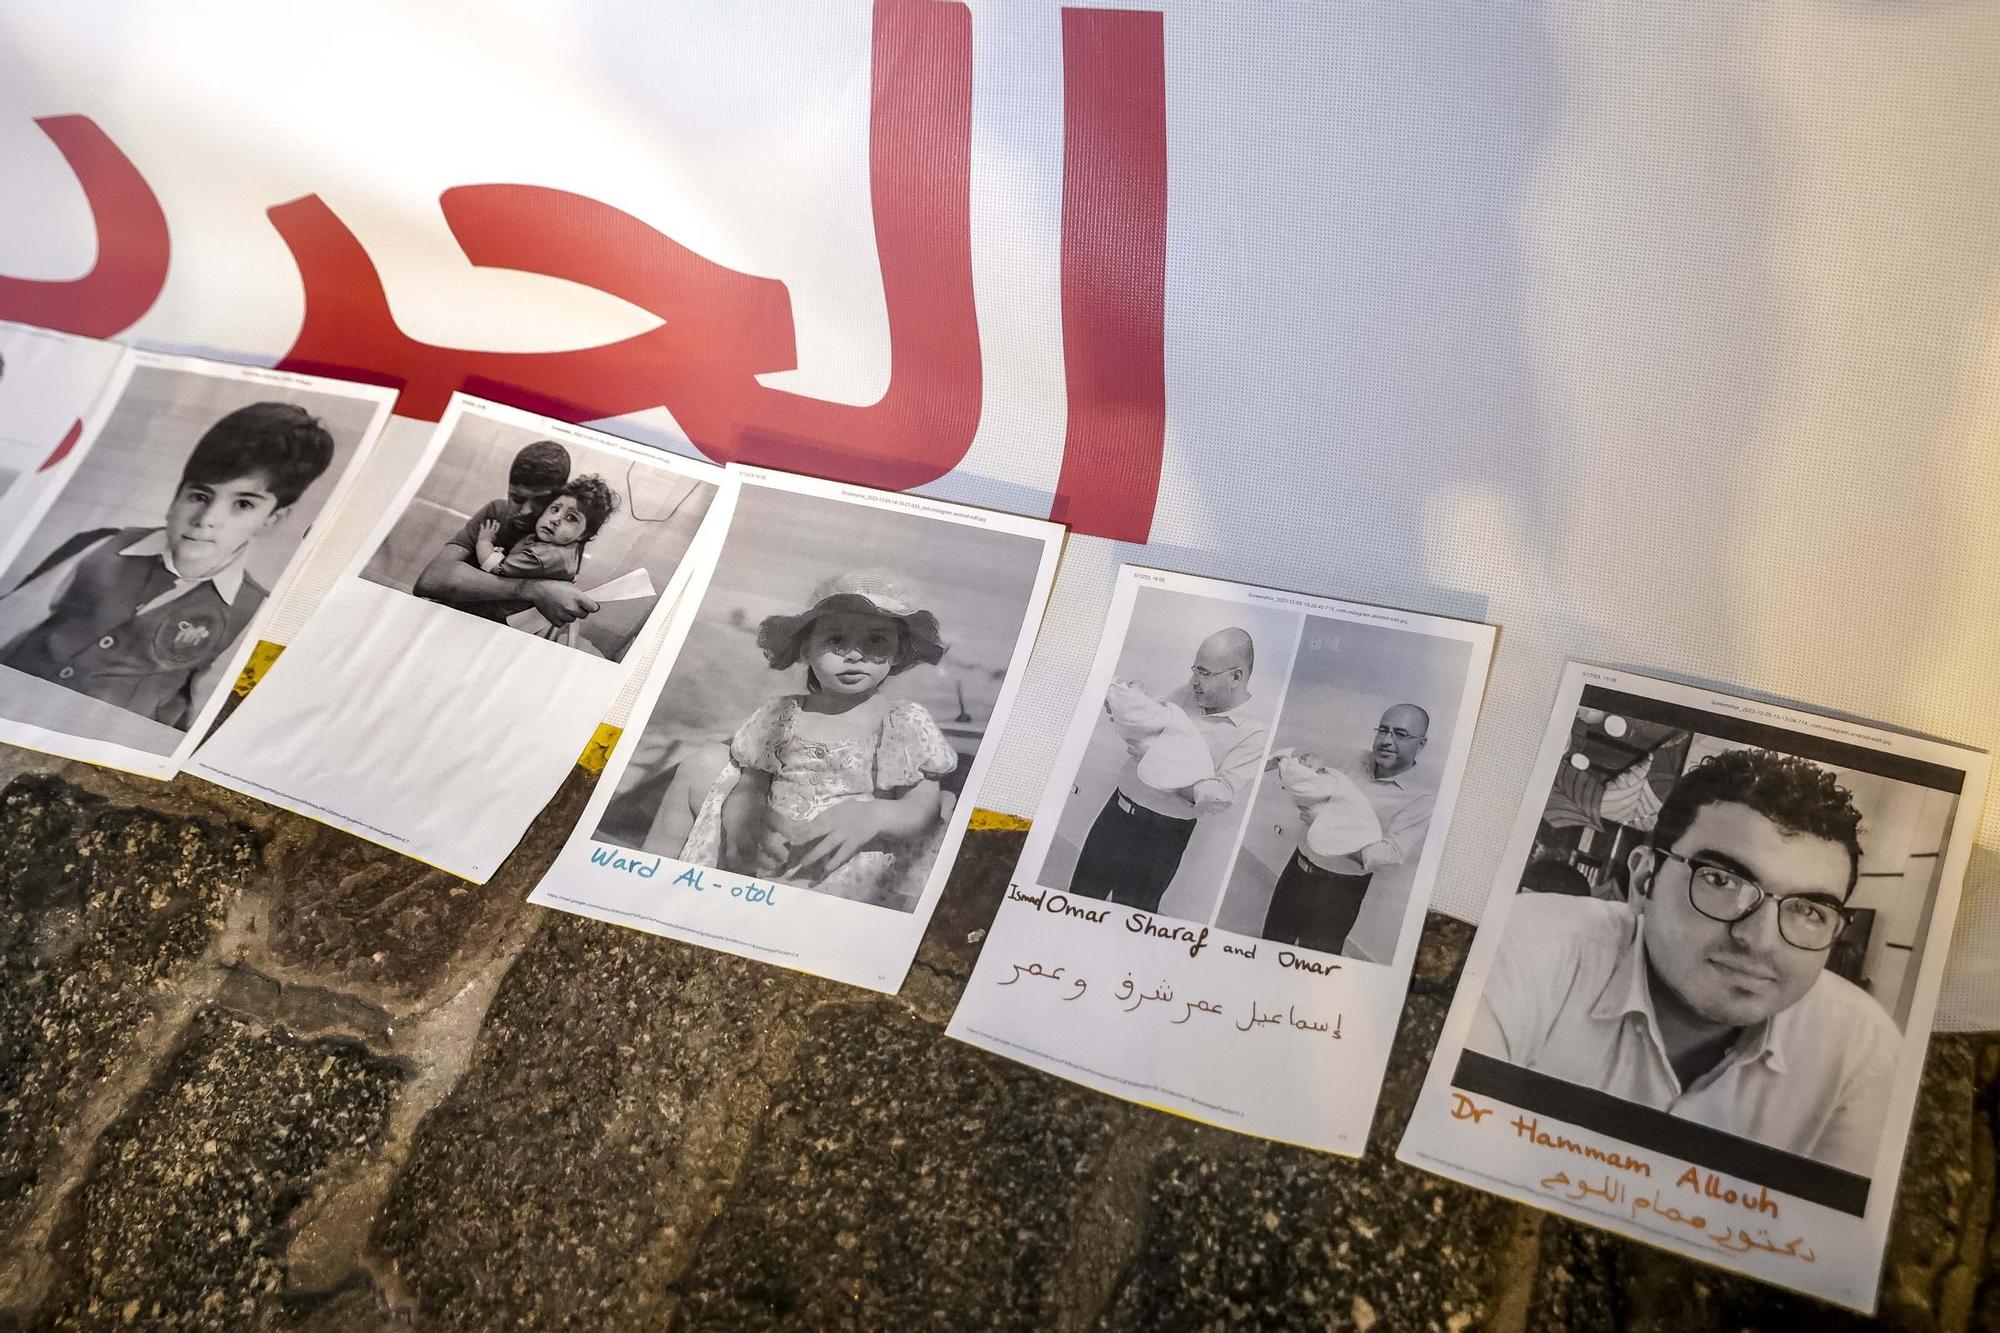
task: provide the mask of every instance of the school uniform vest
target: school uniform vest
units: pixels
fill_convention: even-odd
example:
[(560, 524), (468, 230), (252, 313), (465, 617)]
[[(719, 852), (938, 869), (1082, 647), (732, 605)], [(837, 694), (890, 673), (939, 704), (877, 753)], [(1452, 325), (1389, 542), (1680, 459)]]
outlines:
[(118, 530), (92, 547), (76, 566), (68, 588), (53, 602), (50, 616), (0, 657), (1, 663), (163, 722), (180, 725), (185, 690), (193, 676), (222, 656), (248, 624), (268, 594), (246, 575), (232, 603), (224, 600), (211, 582), (203, 582), (163, 604), (141, 613), (139, 608), (173, 588), (175, 580), (159, 556), (118, 554), (155, 530), (141, 527)]

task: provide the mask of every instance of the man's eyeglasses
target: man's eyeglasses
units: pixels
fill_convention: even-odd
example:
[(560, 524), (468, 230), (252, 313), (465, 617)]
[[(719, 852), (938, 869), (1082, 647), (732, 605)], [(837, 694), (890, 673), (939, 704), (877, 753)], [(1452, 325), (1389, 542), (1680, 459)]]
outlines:
[(1378, 725), (1374, 733), (1377, 738), (1392, 737), (1398, 741), (1405, 741), (1424, 738), (1424, 733), (1416, 733), (1404, 728), (1397, 727), (1393, 728), (1385, 725)]
[(1688, 866), (1688, 892), (1691, 905), (1705, 917), (1733, 926), (1755, 914), (1767, 899), (1776, 902), (1779, 935), (1790, 945), (1810, 952), (1829, 949), (1852, 921), (1852, 911), (1822, 893), (1772, 894), (1754, 879), (1726, 868), (1654, 847), (1654, 854)]
[(1241, 671), (1241, 668), (1231, 668), (1218, 671), (1209, 671), (1198, 666), (1191, 667), (1191, 673), (1194, 678), (1202, 680), (1214, 680), (1229, 676)]

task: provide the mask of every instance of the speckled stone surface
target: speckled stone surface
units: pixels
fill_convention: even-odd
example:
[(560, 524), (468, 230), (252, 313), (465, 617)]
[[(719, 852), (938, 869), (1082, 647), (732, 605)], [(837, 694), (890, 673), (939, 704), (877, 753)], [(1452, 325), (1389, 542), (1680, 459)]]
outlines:
[(1601, 1231), (1552, 1217), (1541, 1220), (1538, 1227), (1538, 1266), (1528, 1327), (1529, 1333), (1617, 1333), (1628, 1326), (1621, 1293), (1621, 1259), (1635, 1248)]
[(278, 1295), (286, 1220), (311, 1190), (317, 1177), (341, 1158), (367, 1154), (381, 1135), (400, 1070), (341, 1039), (306, 1041), (258, 1030), (241, 1020), (209, 1009), (193, 1017), (183, 1047), (122, 1119), (100, 1138), (92, 1171), (57, 1230), (49, 1252), (59, 1278), (50, 1305), (52, 1328), (234, 1329), (268, 1326), (285, 1314)]
[(1260, 1146), (1246, 1153), (1203, 1136), (1158, 1158), (1147, 1199), (1148, 1222), (1135, 1264), (1099, 1327), (1122, 1330), (1192, 1327), (1316, 1328), (1383, 1321), (1391, 1328), (1470, 1328), (1481, 1320), (1494, 1247), (1503, 1233), (1509, 1207), (1376, 1157), (1354, 1166), (1284, 1145)]
[(538, 825), (544, 836), (529, 838), (482, 887), (332, 828), (302, 820), (287, 820), (286, 835), (273, 846), (271, 874), (286, 890), (273, 898), (270, 913), (270, 948), (279, 962), (344, 984), (399, 998), (417, 997), (480, 959), (524, 907), (526, 897), (587, 799), (590, 785), (580, 770), (565, 784)]
[(943, 1329), (970, 1325), (1025, 1330), (1052, 1327), (1063, 1304), (1063, 1268), (1075, 1251), (1081, 1206), (1105, 1160), (1121, 1113), (1104, 1098), (960, 1046), (892, 1001), (828, 1006), (813, 1015), (791, 1076), (773, 1102), (752, 1156), (678, 1286), (690, 1327)]
[(667, 1302), (667, 1285), (731, 1175), (808, 1005), (832, 992), (833, 986), (715, 953), (584, 919), (552, 914), (516, 963), (487, 1016), (471, 1070), (455, 1092), (426, 1119), (376, 1230), (376, 1244), (422, 1309), (442, 1328), (628, 1327), (655, 1316)]
[(984, 936), (1000, 906), (1026, 838), (1025, 830), (991, 830), (969, 832), (946, 892), (941, 897), (915, 957), (918, 965), (961, 983), (968, 979), (980, 952)]
[(474, 889), (353, 839), (193, 781), (152, 784), (0, 749), (0, 893), (0, 1329), (173, 1327), (287, 1330), (740, 1328), (1367, 1329), (1882, 1329), (1934, 1333), (2000, 1326), (1994, 1161), (2000, 1037), (1934, 1039), (1892, 1232), (1879, 1317), (1868, 1321), (1397, 1166), (1392, 1157), (1472, 935), (1461, 923), (1430, 917), (1367, 1156), (1356, 1162), (1254, 1140), (1119, 1102), (949, 1041), (942, 1032), (1020, 850), (1020, 832), (973, 832), (901, 994), (887, 998), (524, 904), (589, 790), (579, 774), (489, 885)]
[(75, 1118), (90, 1087), (118, 1057), (120, 1047), (152, 1012), (161, 990), (203, 952), (257, 861), (257, 845), (244, 829), (115, 806), (60, 781), (24, 776), (0, 791), (0, 1044), (0, 1235), (30, 1196), (63, 1127)]

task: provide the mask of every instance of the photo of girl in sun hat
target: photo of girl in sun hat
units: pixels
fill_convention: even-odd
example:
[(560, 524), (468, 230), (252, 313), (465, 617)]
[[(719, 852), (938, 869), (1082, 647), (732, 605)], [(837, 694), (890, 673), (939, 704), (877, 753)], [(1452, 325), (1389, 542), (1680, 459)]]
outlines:
[[(893, 907), (914, 901), (921, 888), (927, 843), (942, 826), (940, 779), (957, 768), (958, 758), (923, 703), (891, 700), (880, 692), (886, 680), (919, 664), (937, 665), (947, 651), (934, 613), (913, 606), (903, 583), (885, 570), (854, 570), (828, 577), (814, 588), (803, 611), (766, 617), (757, 629), (757, 643), (772, 671), (805, 665), (805, 692), (780, 694), (761, 705), (733, 734), (728, 759), (703, 799), (680, 859), (742, 873), (760, 874), (836, 896)], [(773, 868), (766, 845), (724, 849), (725, 806), (730, 824), (778, 830), (782, 860)]]
[(745, 484), (712, 571), (657, 693), (620, 744), (626, 758), (593, 834), (597, 841), (751, 880), (906, 913), (921, 913), (970, 810), (965, 800), (990, 740), (1013, 660), (1036, 624), (1033, 603), (1048, 547), (1042, 536), (925, 512), (923, 500), (880, 506), (763, 483)]

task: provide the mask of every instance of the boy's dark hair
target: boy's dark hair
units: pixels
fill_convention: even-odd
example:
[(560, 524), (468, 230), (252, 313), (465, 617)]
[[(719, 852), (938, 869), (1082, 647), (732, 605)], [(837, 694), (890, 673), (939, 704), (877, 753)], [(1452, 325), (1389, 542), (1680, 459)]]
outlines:
[(303, 408), (289, 403), (261, 402), (238, 408), (215, 422), (200, 438), (185, 463), (180, 484), (210, 485), (255, 474), (265, 479), (280, 509), (294, 504), (331, 463), (335, 452), (333, 439), (322, 423)]
[(1836, 843), (1848, 852), (1851, 864), (1847, 892), (1852, 893), (1862, 852), (1857, 834), (1862, 819), (1848, 790), (1840, 786), (1832, 772), (1806, 759), (1767, 750), (1736, 749), (1709, 756), (1681, 777), (1661, 806), (1652, 837), (1653, 846), (1670, 851), (1691, 826), (1703, 805), (1721, 802), (1740, 804), (1765, 817), (1788, 835), (1802, 834)]
[(586, 524), (583, 540), (587, 542), (595, 536), (603, 524), (619, 507), (620, 497), (600, 475), (587, 474), (569, 481), (559, 493), (575, 500), (585, 519)]
[(523, 447), (516, 455), (510, 467), (509, 485), (540, 491), (554, 491), (563, 486), (570, 476), (571, 460), (568, 451), (559, 443), (542, 439)]

